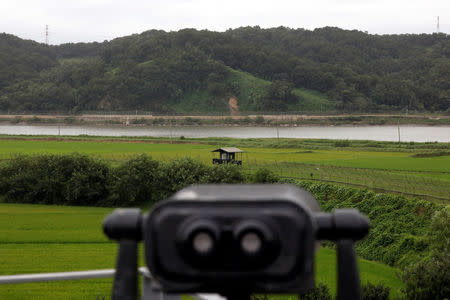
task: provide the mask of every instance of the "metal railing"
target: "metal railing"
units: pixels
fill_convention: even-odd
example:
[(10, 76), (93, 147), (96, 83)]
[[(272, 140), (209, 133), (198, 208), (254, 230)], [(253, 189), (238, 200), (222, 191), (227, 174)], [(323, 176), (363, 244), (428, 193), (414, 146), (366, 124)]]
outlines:
[[(26, 283), (43, 282), (69, 280), (77, 280), (114, 277), (115, 273), (115, 269), (104, 269), (102, 270), (74, 271), (70, 272), (41, 273), (33, 274), (7, 275), (0, 276), (0, 285), (5, 284), (13, 284)], [(141, 267), (137, 270), (142, 277), (142, 300), (181, 300), (181, 294), (166, 294), (161, 291), (155, 289), (151, 286), (152, 278), (149, 270), (145, 267)], [(198, 300), (223, 300), (226, 299), (216, 294), (190, 294), (189, 296)]]

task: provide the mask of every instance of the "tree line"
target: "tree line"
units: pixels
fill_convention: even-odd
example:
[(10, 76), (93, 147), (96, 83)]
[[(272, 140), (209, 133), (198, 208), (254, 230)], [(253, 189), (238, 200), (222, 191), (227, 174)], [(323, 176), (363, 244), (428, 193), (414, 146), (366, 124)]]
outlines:
[(334, 105), (337, 111), (447, 111), (450, 106), (450, 37), (445, 34), (372, 35), (355, 30), (351, 31), (332, 27), (327, 27), (314, 30), (294, 29), (282, 27), (267, 29), (256, 27), (243, 27), (223, 32), (189, 29), (172, 32), (153, 30), (100, 43), (84, 43), (50, 46), (20, 39), (9, 34), (0, 34), (0, 110), (21, 111), (55, 111), (76, 112), (84, 110), (125, 110), (136, 109), (170, 113), (179, 101), (185, 101), (187, 95), (200, 91), (206, 92), (211, 107), (226, 104), (225, 100), (231, 96), (240, 97), (243, 88), (231, 80), (230, 68), (247, 72), (256, 77), (271, 81), (270, 85), (254, 103), (254, 109), (261, 111), (278, 110), (283, 111), (302, 100), (291, 92), (294, 88), (309, 89), (323, 93)]
[(210, 166), (188, 157), (167, 161), (159, 161), (146, 154), (139, 155), (114, 166), (102, 160), (93, 158), (82, 154), (74, 153), (66, 155), (43, 154), (39, 155), (19, 155), (8, 160), (0, 166), (0, 202), (64, 205), (105, 206), (146, 206), (167, 198), (184, 187), (192, 184), (211, 183), (261, 183), (276, 182), (280, 179), (271, 172), (265, 169), (261, 169), (251, 175), (245, 175), (240, 167), (236, 165), (214, 165)]

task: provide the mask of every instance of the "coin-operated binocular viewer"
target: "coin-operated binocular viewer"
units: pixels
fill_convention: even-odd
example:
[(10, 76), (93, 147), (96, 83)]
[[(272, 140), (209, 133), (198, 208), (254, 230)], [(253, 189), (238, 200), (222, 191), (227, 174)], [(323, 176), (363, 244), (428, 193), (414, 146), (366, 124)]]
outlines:
[(368, 234), (369, 226), (368, 219), (355, 209), (340, 209), (330, 213), (321, 212), (318, 204), (312, 195), (306, 191), (290, 185), (198, 185), (183, 189), (167, 200), (157, 205), (146, 215), (142, 215), (138, 209), (118, 209), (104, 220), (104, 231), (107, 236), (120, 242), (112, 299), (137, 299), (137, 244), (143, 239), (146, 263), (152, 275), (152, 285), (165, 293), (218, 293), (230, 300), (249, 299), (251, 293), (304, 293), (315, 287), (314, 272), (314, 256), (320, 240), (329, 240), (337, 242), (338, 272), (338, 299), (361, 299), (359, 272), (353, 243)]

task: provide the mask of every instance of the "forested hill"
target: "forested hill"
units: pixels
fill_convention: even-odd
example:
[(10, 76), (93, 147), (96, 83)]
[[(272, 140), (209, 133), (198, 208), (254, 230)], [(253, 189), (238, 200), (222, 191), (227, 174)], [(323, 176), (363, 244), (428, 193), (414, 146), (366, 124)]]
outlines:
[(84, 43), (49, 46), (26, 40), (7, 34), (0, 34), (0, 111), (21, 112), (51, 111), (72, 112), (91, 110), (147, 110), (163, 113), (227, 112), (230, 97), (236, 98), (241, 111), (253, 112), (327, 110), (372, 112), (395, 111), (450, 111), (450, 36), (445, 34), (397, 35), (374, 35), (328, 27), (311, 31), (302, 29), (243, 27), (225, 32), (198, 31), (193, 29), (170, 32), (152, 30), (102, 43)]

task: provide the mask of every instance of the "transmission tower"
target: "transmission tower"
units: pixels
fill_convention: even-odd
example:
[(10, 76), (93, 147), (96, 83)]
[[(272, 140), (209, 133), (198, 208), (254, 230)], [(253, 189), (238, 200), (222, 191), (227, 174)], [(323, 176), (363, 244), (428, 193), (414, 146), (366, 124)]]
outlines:
[(48, 25), (46, 25), (45, 38), (45, 44), (49, 45), (47, 44), (49, 44), (48, 29)]
[(437, 16), (437, 33), (440, 33), (440, 25), (439, 16)]

